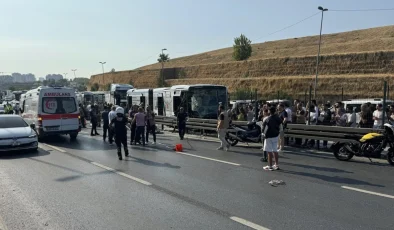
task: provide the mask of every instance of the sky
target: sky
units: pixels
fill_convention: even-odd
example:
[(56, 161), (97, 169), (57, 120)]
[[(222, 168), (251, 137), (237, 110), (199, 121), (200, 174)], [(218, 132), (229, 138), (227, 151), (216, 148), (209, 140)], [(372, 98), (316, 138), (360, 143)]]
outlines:
[(244, 34), (254, 43), (297, 37), (315, 35), (319, 33), (320, 25), (320, 13), (301, 23), (277, 33), (272, 33), (295, 23), (320, 11), (316, 8), (320, 5), (329, 9), (324, 13), (323, 34), (390, 25), (394, 24), (394, 11), (366, 11), (360, 12), (331, 10), (394, 9), (394, 0), (284, 0), (278, 1), (264, 0), (66, 0), (0, 0), (0, 72), (7, 74), (14, 72), (35, 74), (37, 78), (56, 73), (68, 73), (67, 78), (75, 77), (70, 69), (76, 69), (76, 77), (88, 77), (102, 72), (100, 61), (106, 62), (104, 67), (106, 72), (113, 68), (117, 71), (134, 69), (149, 64), (155, 63), (162, 48), (166, 48), (170, 58), (180, 57), (232, 46), (234, 37)]

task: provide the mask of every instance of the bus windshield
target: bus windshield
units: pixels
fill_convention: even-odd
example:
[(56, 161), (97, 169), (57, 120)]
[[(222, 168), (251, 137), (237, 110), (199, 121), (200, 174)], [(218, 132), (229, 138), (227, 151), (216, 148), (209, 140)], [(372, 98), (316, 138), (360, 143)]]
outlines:
[(190, 90), (190, 103), (191, 105), (189, 109), (191, 113), (190, 116), (193, 117), (203, 118), (210, 119), (217, 119), (217, 113), (218, 107), (221, 102), (226, 108), (227, 104), (227, 92), (226, 88), (222, 87), (218, 87), (214, 88), (210, 87), (208, 88), (198, 88)]

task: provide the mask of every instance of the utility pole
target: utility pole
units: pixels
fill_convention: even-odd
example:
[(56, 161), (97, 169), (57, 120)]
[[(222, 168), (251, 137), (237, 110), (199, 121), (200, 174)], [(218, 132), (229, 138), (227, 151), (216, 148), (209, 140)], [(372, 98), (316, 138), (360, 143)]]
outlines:
[[(164, 85), (164, 72), (163, 74), (164, 68), (164, 61), (162, 58), (161, 62), (161, 87), (165, 86)], [(165, 57), (164, 56), (164, 52), (163, 51), (168, 49), (164, 48), (160, 51), (162, 51), (162, 56), (161, 58)]]
[(103, 82), (104, 80), (104, 64), (106, 64), (106, 62), (99, 62), (102, 66), (103, 78)]
[(316, 99), (317, 84), (318, 76), (318, 70), (320, 54), (321, 43), (322, 31), (323, 19), (324, 11), (328, 11), (328, 9), (320, 6), (318, 8), (321, 12), (322, 14), (321, 19), (320, 34), (319, 39), (318, 52), (316, 64), (316, 74), (314, 88), (314, 99)]

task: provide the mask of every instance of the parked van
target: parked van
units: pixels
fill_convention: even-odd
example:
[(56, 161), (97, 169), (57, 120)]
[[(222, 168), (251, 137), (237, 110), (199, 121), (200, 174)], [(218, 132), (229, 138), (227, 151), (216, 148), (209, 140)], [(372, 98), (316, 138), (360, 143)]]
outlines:
[(70, 135), (71, 140), (75, 140), (81, 129), (79, 116), (80, 116), (76, 98), (75, 90), (70, 88), (60, 87), (39, 87), (36, 89), (31, 90), (25, 93), (24, 98), (20, 99), (23, 104), (21, 106), (22, 112), (22, 116), (29, 125), (34, 124), (40, 140), (47, 135), (62, 134), (66, 134)]

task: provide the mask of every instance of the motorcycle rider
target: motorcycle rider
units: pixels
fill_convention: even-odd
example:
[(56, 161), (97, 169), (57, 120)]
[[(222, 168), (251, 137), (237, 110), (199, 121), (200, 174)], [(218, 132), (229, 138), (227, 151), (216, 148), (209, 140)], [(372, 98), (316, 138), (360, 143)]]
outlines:
[(221, 142), (221, 144), (219, 148), (216, 149), (221, 150), (223, 150), (224, 146), (226, 146), (226, 151), (228, 151), (230, 147), (230, 146), (225, 139), (227, 130), (229, 125), (229, 119), (228, 114), (223, 105), (220, 105), (219, 108), (220, 114), (218, 118), (218, 122), (217, 127), (218, 137)]
[(115, 112), (116, 112), (116, 117), (111, 120), (110, 126), (114, 127), (115, 138), (115, 142), (117, 146), (117, 153), (120, 161), (121, 159), (122, 161), (122, 155), (121, 150), (122, 144), (124, 148), (124, 150), (126, 158), (129, 154), (127, 146), (127, 130), (126, 126), (128, 121), (124, 115), (124, 110), (122, 107), (118, 107)]

